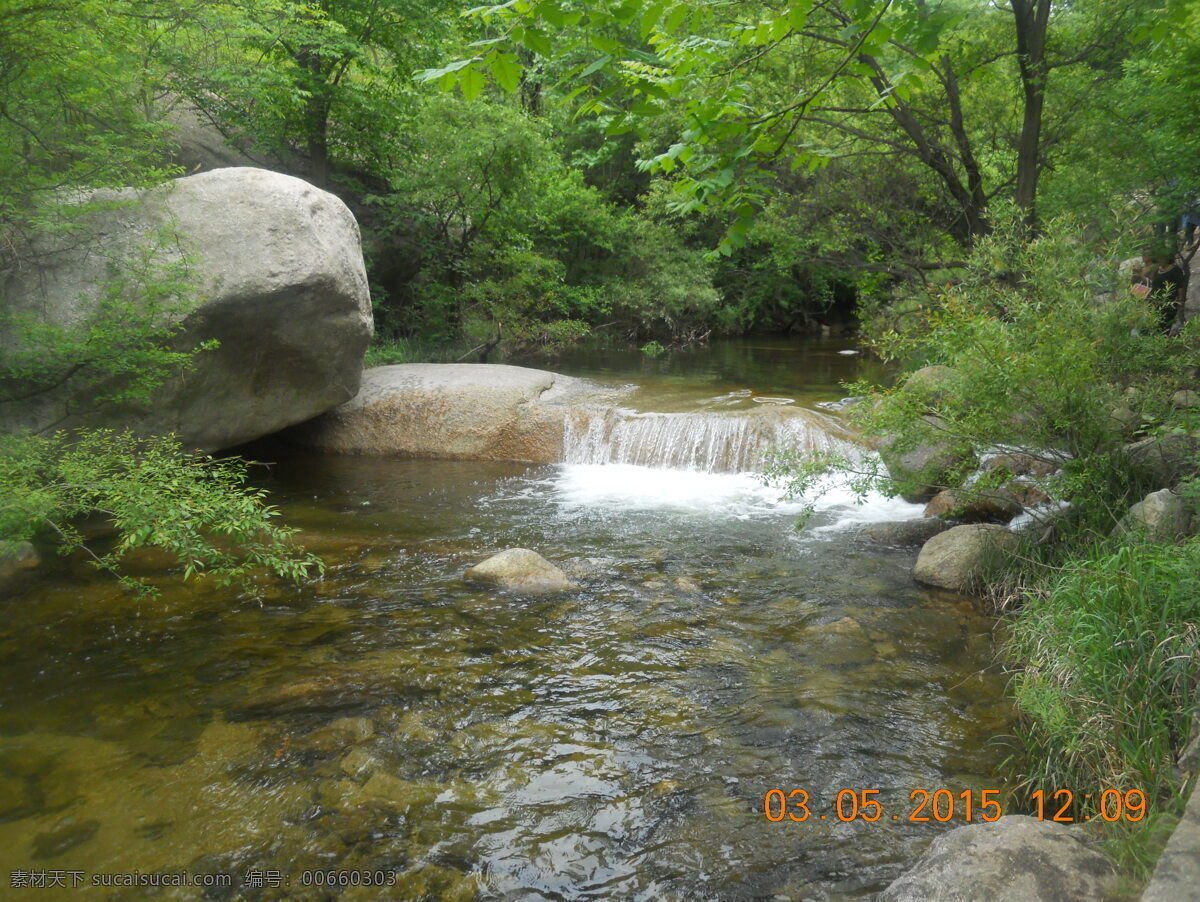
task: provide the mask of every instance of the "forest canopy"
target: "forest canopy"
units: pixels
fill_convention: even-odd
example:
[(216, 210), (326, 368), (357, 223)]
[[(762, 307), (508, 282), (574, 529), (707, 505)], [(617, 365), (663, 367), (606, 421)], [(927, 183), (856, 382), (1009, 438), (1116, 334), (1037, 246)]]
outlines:
[(851, 319), (854, 301), (885, 300), (946, 279), (990, 226), (997, 201), (1017, 205), (1030, 227), (1068, 211), (1084, 224), (1091, 243), (1122, 255), (1193, 205), (1200, 176), (1197, 149), (1197, 10), (1178, 0), (1100, 0), (1055, 6), (1050, 0), (732, 3), (705, 0), (472, 4), (395, 0), (196, 0), (192, 2), (7, 0), (0, 7), (0, 227), (6, 261), (19, 260), (30, 227), (64, 226), (63, 189), (148, 183), (175, 173), (187, 154), (187, 122), (208, 130), (268, 164), (303, 176), (343, 197), (360, 218), (381, 334), (431, 345), (473, 346), (503, 336), (507, 346), (551, 349), (596, 331), (634, 340), (686, 341), (714, 331), (805, 331)]

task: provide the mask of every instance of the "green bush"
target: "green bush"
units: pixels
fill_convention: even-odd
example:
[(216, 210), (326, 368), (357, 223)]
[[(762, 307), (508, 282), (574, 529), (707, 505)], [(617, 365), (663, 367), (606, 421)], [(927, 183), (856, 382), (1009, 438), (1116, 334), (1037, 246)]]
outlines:
[(569, 167), (546, 122), (500, 104), (468, 104), (441, 96), (429, 100), (410, 139), (415, 153), (389, 175), (389, 192), (372, 198), (372, 228), (410, 236), (419, 249), (418, 271), (401, 293), (378, 299), (376, 309), (384, 339), (400, 334), (431, 343), (480, 344), (500, 330), (508, 348), (557, 349), (589, 333), (591, 327), (613, 328), (630, 337), (692, 338), (714, 327), (721, 299), (711, 284), (711, 270), (699, 251), (687, 248), (674, 230), (637, 210), (617, 207)]
[[(64, 554), (77, 551), (89, 556), (97, 568), (115, 574), (126, 587), (141, 594), (155, 594), (146, 582), (120, 574), (121, 561), (135, 549), (152, 547), (165, 550), (177, 559), (185, 577), (206, 576), (220, 584), (247, 583), (261, 569), (296, 581), (323, 569), (321, 562), (295, 545), (292, 530), (276, 524), (277, 511), (265, 502), (265, 492), (245, 487), (245, 466), (241, 461), (186, 454), (172, 437), (145, 439), (108, 430), (90, 430), (71, 435), (38, 436), (29, 434), (0, 436), (0, 540), (26, 540), (48, 532)], [(75, 524), (80, 517), (99, 511), (118, 534), (115, 542), (105, 551), (96, 553)]]
[[(909, 383), (902, 378), (895, 387), (852, 386), (868, 400), (851, 408), (851, 416), (869, 437), (892, 439), (900, 447), (927, 439), (930, 433), (980, 452), (998, 446), (1061, 463), (1065, 474), (1050, 487), (1058, 497), (1075, 502), (1075, 515), (1106, 531), (1134, 488), (1118, 451), (1134, 432), (1113, 413), (1126, 404), (1135, 404), (1142, 418), (1168, 416), (1170, 394), (1186, 382), (1190, 334), (1177, 341), (1158, 331), (1155, 311), (1119, 281), (1115, 267), (1077, 239), (1078, 227), (1067, 219), (1048, 224), (1042, 236), (1027, 241), (1020, 226), (1011, 220), (978, 245), (960, 281), (929, 297), (903, 330), (889, 328), (868, 338), (885, 359), (948, 367), (935, 382)], [(953, 487), (967, 473), (960, 470), (946, 487)]]

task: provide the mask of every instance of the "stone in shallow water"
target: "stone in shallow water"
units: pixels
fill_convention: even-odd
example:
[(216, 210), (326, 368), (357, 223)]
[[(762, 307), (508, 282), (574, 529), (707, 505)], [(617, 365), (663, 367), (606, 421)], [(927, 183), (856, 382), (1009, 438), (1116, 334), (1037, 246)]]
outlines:
[(879, 897), (882, 902), (963, 902), (977, 899), (992, 902), (1094, 902), (1112, 898), (1111, 869), (1106, 859), (1084, 843), (1077, 829), (1054, 823), (1039, 821), (1031, 817), (1009, 815), (992, 823), (972, 824), (955, 829), (938, 837), (912, 868), (893, 883)]
[(988, 568), (998, 564), (1006, 551), (1015, 550), (1021, 540), (1003, 526), (988, 524), (973, 524), (955, 527), (932, 538), (923, 546), (913, 570), (913, 578), (922, 583), (959, 592), (971, 591)]
[(90, 840), (100, 828), (100, 821), (92, 819), (79, 821), (73, 818), (66, 818), (53, 828), (34, 837), (33, 844), (33, 859), (54, 858)]
[(880, 544), (900, 546), (920, 546), (934, 536), (951, 528), (950, 524), (938, 518), (920, 518), (901, 521), (891, 521), (871, 523), (861, 528), (859, 532), (860, 537)]
[(502, 588), (529, 593), (548, 593), (572, 590), (577, 588), (560, 569), (535, 552), (528, 549), (515, 548), (499, 553), (464, 572), (465, 579), (494, 584)]

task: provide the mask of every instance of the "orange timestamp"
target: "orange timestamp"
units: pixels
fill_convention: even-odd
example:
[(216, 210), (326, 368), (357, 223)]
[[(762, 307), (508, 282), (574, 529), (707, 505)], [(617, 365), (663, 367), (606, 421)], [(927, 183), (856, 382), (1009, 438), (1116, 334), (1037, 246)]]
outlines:
[(999, 789), (966, 790), (956, 793), (946, 787), (934, 790), (916, 789), (909, 794), (910, 803), (900, 812), (888, 814), (878, 797), (880, 789), (846, 789), (837, 792), (831, 813), (813, 812), (818, 807), (805, 789), (771, 789), (764, 795), (763, 813), (770, 822), (821, 820), (833, 818), (843, 822), (861, 821), (874, 822), (882, 820), (920, 822), (948, 822), (958, 817), (969, 822), (998, 820), (1003, 814)]

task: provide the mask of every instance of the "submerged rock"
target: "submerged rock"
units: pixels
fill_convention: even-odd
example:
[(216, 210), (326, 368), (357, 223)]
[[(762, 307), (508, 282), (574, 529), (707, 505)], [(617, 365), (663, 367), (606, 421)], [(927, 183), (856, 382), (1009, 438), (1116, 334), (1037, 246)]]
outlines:
[(922, 547), (913, 570), (913, 578), (922, 583), (959, 592), (969, 592), (975, 588), (980, 578), (988, 567), (998, 563), (1004, 552), (1014, 550), (1019, 544), (1019, 537), (1002, 526), (991, 524), (968, 524), (954, 527), (932, 538)]
[(39, 565), (41, 560), (33, 545), (27, 542), (0, 542), (0, 587), (14, 579), (22, 571), (33, 568)]
[(1100, 902), (1113, 898), (1112, 869), (1105, 858), (1085, 844), (1077, 829), (1027, 816), (1009, 815), (991, 823), (969, 824), (940, 835), (910, 870), (894, 882), (879, 896), (880, 902), (967, 902), (972, 899), (993, 902)]
[(465, 571), (465, 579), (493, 584), (503, 588), (529, 593), (549, 593), (578, 589), (560, 569), (535, 552), (521, 548), (513, 548), (495, 555)]
[[(100, 193), (93, 198), (114, 203), (86, 216), (87, 241), (74, 234), (42, 241), (37, 265), (10, 270), (0, 288), (11, 311), (61, 329), (88, 322), (102, 306), (111, 259), (135, 261), (148, 245), (161, 246), (153, 265), (177, 264), (186, 254), (199, 305), (186, 314), (170, 314), (183, 328), (172, 344), (189, 349), (208, 339), (218, 339), (220, 347), (196, 354), (193, 367), (161, 385), (147, 405), (96, 403), (117, 384), (92, 384), (83, 373), (25, 403), (0, 407), (0, 431), (99, 426), (130, 429), (145, 434), (175, 433), (186, 447), (212, 451), (233, 446), (309, 419), (352, 397), (358, 388), (364, 352), (373, 330), (370, 300), (356, 220), (340, 199), (299, 179), (264, 170), (244, 167), (214, 170), (144, 191), (126, 190)], [(0, 351), (12, 348), (16, 338), (0, 329)], [(173, 238), (164, 244), (159, 234), (166, 227)]]

